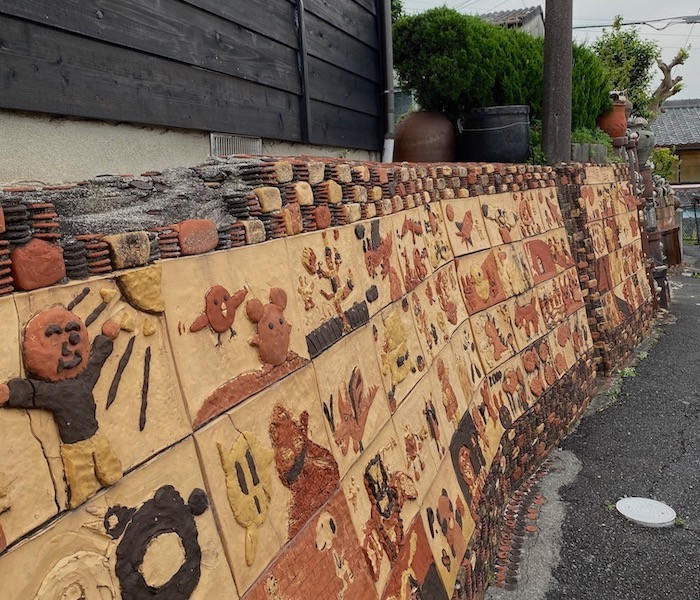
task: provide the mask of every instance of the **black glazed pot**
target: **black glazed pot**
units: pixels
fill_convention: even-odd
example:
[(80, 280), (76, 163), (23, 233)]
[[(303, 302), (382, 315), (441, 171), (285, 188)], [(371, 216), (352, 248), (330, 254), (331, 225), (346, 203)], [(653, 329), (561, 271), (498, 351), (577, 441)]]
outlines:
[(529, 105), (513, 105), (511, 106), (497, 106), (472, 109), (465, 117), (458, 122), (458, 160), (465, 161), (520, 163), (527, 161), (529, 154)]

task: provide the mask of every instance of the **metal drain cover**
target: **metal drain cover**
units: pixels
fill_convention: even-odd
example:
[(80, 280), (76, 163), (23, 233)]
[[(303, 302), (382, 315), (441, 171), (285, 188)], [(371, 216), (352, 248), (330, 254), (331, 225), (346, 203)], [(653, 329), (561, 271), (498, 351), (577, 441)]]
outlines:
[(621, 499), (616, 503), (616, 507), (619, 512), (629, 520), (640, 525), (648, 527), (667, 527), (674, 524), (676, 517), (676, 512), (669, 506), (661, 502), (652, 499), (637, 497), (629, 497)]

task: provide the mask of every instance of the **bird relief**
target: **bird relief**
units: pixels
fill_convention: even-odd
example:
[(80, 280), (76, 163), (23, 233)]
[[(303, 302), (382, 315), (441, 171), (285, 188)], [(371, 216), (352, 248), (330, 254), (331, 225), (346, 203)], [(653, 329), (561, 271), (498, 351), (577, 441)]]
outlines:
[(458, 256), (488, 248), (490, 244), (479, 202), (477, 198), (444, 200), (442, 204), (447, 224), (446, 228), (454, 253)]
[(233, 325), (237, 309), (242, 303), (248, 292), (245, 288), (237, 291), (232, 295), (222, 285), (215, 285), (205, 294), (205, 311), (190, 325), (190, 332), (196, 332), (200, 331), (208, 326), (217, 336), (217, 347), (221, 347), (221, 334), (230, 332), (230, 339), (236, 335)]

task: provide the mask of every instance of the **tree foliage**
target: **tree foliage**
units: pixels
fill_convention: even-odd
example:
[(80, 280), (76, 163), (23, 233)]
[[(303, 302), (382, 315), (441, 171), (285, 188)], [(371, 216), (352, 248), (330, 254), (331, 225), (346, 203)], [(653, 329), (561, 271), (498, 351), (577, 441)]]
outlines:
[(403, 0), (391, 0), (391, 13), (392, 23), (396, 23), (403, 14)]
[(668, 181), (675, 181), (676, 179), (678, 166), (680, 161), (679, 157), (668, 148), (657, 147), (653, 151), (651, 159), (654, 166), (653, 169), (653, 173), (664, 178)]
[(653, 75), (653, 67), (659, 52), (659, 47), (655, 42), (642, 40), (636, 28), (630, 28), (622, 29), (622, 16), (616, 16), (611, 30), (603, 30), (603, 35), (593, 44), (593, 48), (604, 64), (612, 89), (619, 90), (625, 90), (628, 98), (633, 104), (633, 114), (647, 118), (652, 115), (649, 109), (650, 101), (650, 85)]
[[(530, 106), (531, 117), (535, 120), (542, 120), (544, 48), (543, 40), (519, 31), (497, 27), (477, 17), (465, 15), (442, 6), (420, 14), (402, 17), (394, 26), (394, 55), (395, 67), (404, 87), (414, 91), (417, 101), (424, 109), (442, 111), (455, 121), (473, 107), (521, 104)], [(602, 63), (590, 49), (574, 45), (573, 127), (595, 127), (595, 118), (609, 107), (607, 80)]]

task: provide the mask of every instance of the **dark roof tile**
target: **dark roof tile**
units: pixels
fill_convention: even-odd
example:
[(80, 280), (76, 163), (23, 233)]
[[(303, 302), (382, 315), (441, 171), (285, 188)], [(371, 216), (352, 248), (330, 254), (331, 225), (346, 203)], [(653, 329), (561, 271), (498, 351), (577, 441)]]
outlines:
[(664, 111), (651, 124), (652, 129), (656, 135), (656, 144), (663, 146), (694, 144), (700, 144), (700, 99), (690, 99), (686, 100), (669, 100), (663, 104)]

